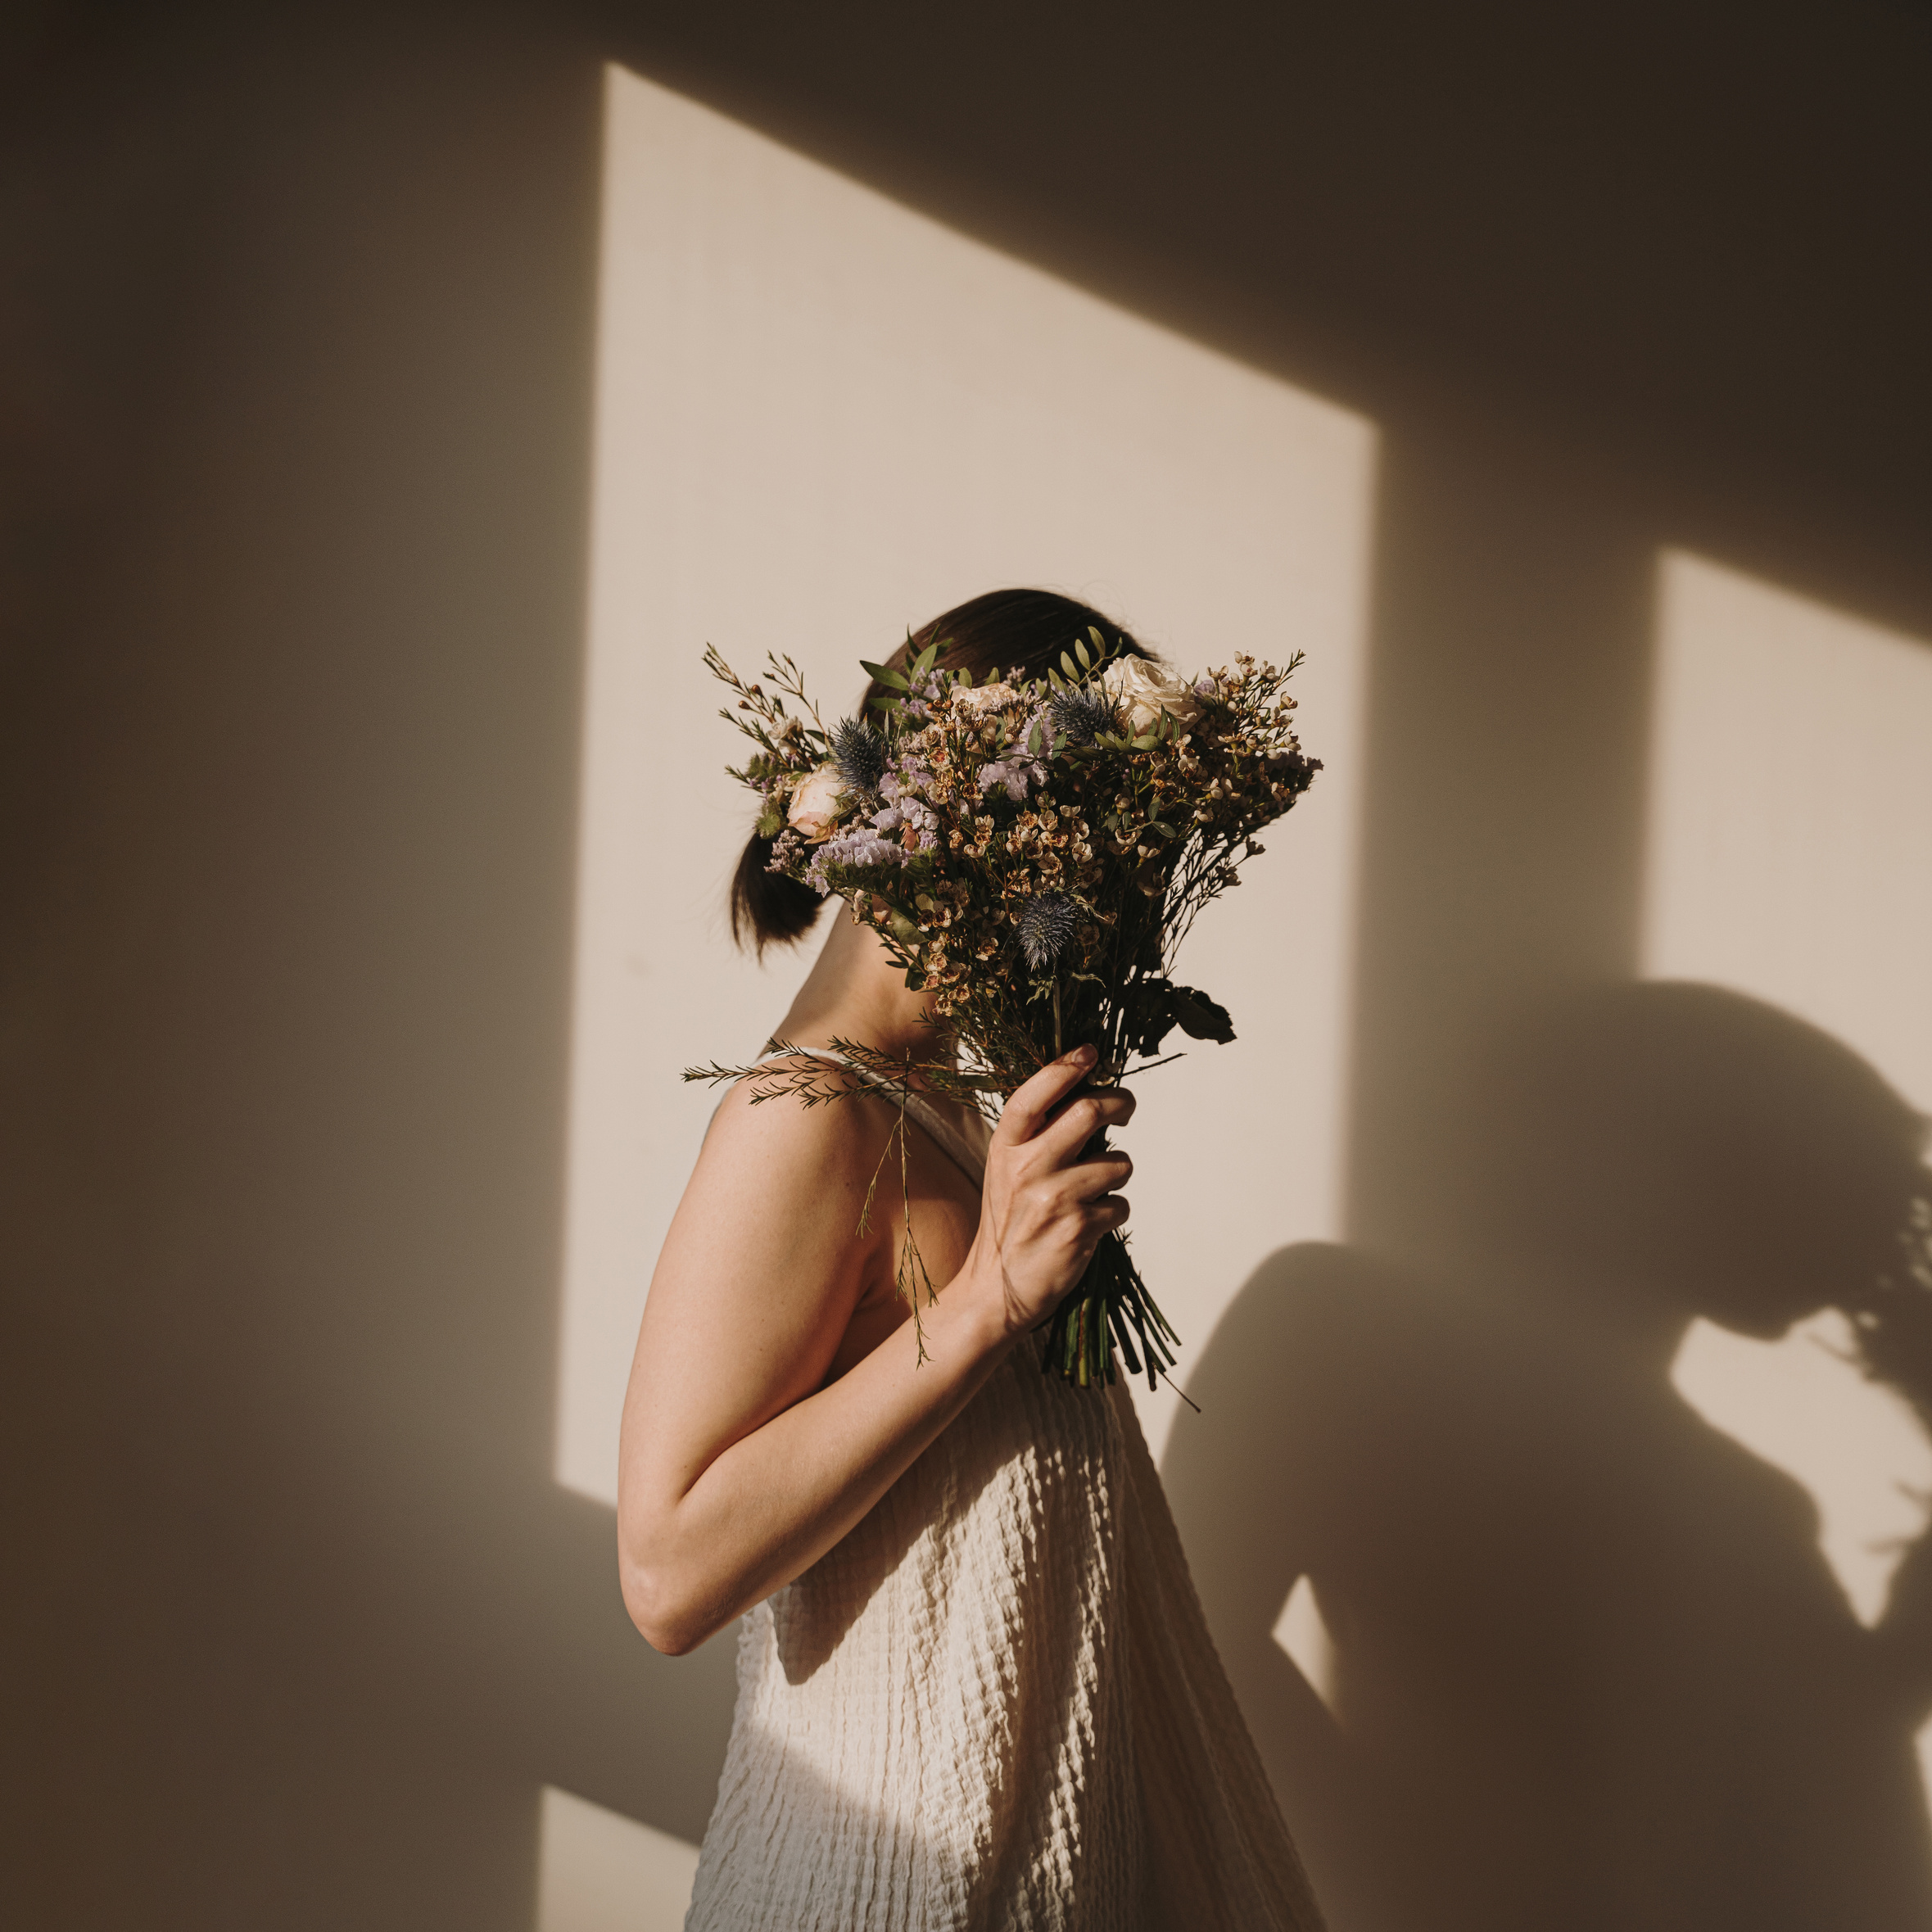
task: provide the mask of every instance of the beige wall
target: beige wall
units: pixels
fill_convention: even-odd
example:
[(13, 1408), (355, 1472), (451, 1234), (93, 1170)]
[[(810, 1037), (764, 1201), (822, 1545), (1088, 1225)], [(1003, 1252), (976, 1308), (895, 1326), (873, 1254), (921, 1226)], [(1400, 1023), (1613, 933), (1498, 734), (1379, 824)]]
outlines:
[[(1145, 323), (904, 209), (619, 67), (607, 84), (591, 569), (557, 1472), (573, 1489), (614, 1503), (618, 1412), (645, 1285), (717, 1093), (678, 1081), (689, 1064), (749, 1057), (779, 1021), (815, 947), (758, 962), (734, 951), (725, 929), (724, 892), (748, 830), (747, 797), (722, 768), (740, 759), (698, 644), (714, 641), (748, 678), (772, 649), (794, 655), (829, 722), (856, 702), (868, 658), (980, 587), (1045, 582), (1096, 602), (1192, 673), (1243, 650), (1310, 659), (1296, 679), (1304, 738), (1332, 767), (1242, 888), (1203, 921), (1184, 967), (1235, 1013), (1242, 1050), (1196, 1052), (1164, 1071), (1135, 1137), (1136, 1158), (1167, 1176), (1166, 1196), (1137, 1210), (1134, 1244), (1183, 1334), (1204, 1338), (1235, 1286), (1280, 1240), (1341, 1234), (1344, 1082), (1374, 433), (1362, 419)], [(1293, 1069), (1294, 1113), (1259, 1136), (1243, 1117), (1256, 1061)], [(1165, 1391), (1142, 1405), (1151, 1439), (1162, 1441), (1179, 1401)]]
[[(215, 11), (110, 30), (50, 11), (22, 41), (24, 86), (7, 117), (4, 1047), (8, 1496), (0, 1907), (72, 1927), (527, 1926), (621, 1863), (608, 1817), (700, 1833), (730, 1710), (722, 1642), (676, 1664), (653, 1657), (618, 1604), (607, 1505), (556, 1482), (591, 534), (603, 72), (608, 59), (689, 89), (1363, 428), (1375, 450), (1340, 1236), (1216, 1281), (1189, 1373), (1206, 1410), (1165, 1465), (1220, 1639), (1345, 1928), (1923, 1922), (1930, 1886), (1912, 1711), (1872, 1691), (1853, 1635), (1880, 1611), (1857, 1512), (1920, 1440), (1824, 1396), (1767, 1396), (1797, 1357), (1679, 1355), (1579, 1247), (1530, 1269), (1496, 1205), (1536, 1105), (1568, 1121), (1543, 1169), (1580, 1188), (1619, 1155), (1563, 1114), (1630, 1020), (1606, 989), (1667, 975), (1718, 979), (1817, 1021), (1920, 1102), (1910, 989), (1896, 975), (1922, 925), (1911, 792), (1852, 783), (1910, 716), (1932, 595), (1924, 576), (1917, 301), (1853, 163), (1900, 222), (1921, 191), (1880, 138), (1919, 43), (1907, 9), (1862, 14), (1780, 84), (1818, 84), (1810, 174), (1772, 169), (1765, 201), (1726, 159), (1761, 137), (1658, 67), (1649, 151), (1675, 178), (1591, 168), (1571, 126), (1608, 128), (1547, 56), (1553, 110), (1526, 131), (1535, 43), (1500, 10), (1464, 57), (1389, 9), (1380, 49), (1273, 24), (1165, 50), (1133, 20), (1089, 49), (1050, 22), (1005, 62), (963, 45), (876, 86), (843, 16), (735, 38), (640, 9), (594, 33), (423, 14), (367, 26), (267, 30)], [(1756, 652), (1829, 682), (1835, 796), (1856, 796), (1821, 857), (1717, 830), (1685, 771), (1753, 771), (1695, 666), (1753, 685)], [(1787, 900), (1812, 925), (1856, 921), (1856, 947), (1760, 973), (1726, 939)], [(1783, 1038), (1693, 1030), (1713, 1083), (1756, 1092)], [(1830, 1110), (1794, 1048), (1764, 1116), (1800, 1147)], [(892, 609), (816, 620), (839, 635), (953, 594), (933, 575), (894, 579)], [(1708, 1247), (1735, 1208), (1692, 1193), (1658, 1237)], [(1298, 1579), (1324, 1620), (1288, 1632), (1319, 1681), (1274, 1640)], [(1429, 117), (1473, 88), (1486, 132), (1454, 141)], [(1800, 259), (1787, 287), (1750, 240), (1773, 225)]]

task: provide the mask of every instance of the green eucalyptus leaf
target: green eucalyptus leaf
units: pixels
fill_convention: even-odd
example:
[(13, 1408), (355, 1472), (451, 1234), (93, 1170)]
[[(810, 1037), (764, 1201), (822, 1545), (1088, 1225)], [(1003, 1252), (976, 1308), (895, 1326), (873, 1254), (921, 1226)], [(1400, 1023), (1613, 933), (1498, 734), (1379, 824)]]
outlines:
[(891, 667), (861, 659), (861, 666), (875, 681), (900, 690), (909, 689), (907, 678)]

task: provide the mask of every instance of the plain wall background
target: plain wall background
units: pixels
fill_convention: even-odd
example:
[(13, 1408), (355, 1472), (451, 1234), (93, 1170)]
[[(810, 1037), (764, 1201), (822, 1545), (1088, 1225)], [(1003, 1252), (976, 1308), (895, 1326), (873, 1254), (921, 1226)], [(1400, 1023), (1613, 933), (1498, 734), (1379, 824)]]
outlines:
[[(529, 1926), (543, 1784), (688, 1839), (701, 1831), (729, 1708), (729, 1641), (667, 1664), (630, 1633), (612, 1577), (609, 1513), (550, 1481), (586, 549), (600, 63), (619, 59), (996, 245), (1373, 420), (1379, 440), (1347, 1232), (1375, 1270), (1466, 1271), (1482, 1251), (1468, 1180), (1508, 1120), (1472, 1101), (1486, 1051), (1523, 1009), (1639, 972), (1658, 551), (1673, 545), (1913, 639), (1932, 638), (1932, 165), (1921, 137), (1932, 30), (1921, 7), (1637, 7), (1590, 19), (1521, 7), (981, 10), (939, 25), (864, 7), (323, 11), (30, 7), (5, 28), (0, 388), (7, 446), (0, 787), (3, 864), (7, 1629), (2, 1898), (22, 1923), (77, 1927)], [(1377, 1894), (1378, 1830), (1405, 1815), (1292, 1766), (1314, 1713), (1251, 1671), (1274, 1550), (1251, 1519), (1233, 1536), (1210, 1468), (1171, 1467), (1179, 1509), (1235, 1672), (1345, 1925), (1514, 1926), (1924, 1923), (1899, 1780), (1801, 1833), (1871, 1876), (1866, 1894), (1793, 1895), (1767, 1920), (1736, 1841), (1692, 1859), (1565, 1837), (1529, 1884), (1405, 1835)], [(1521, 1516), (1497, 1471), (1584, 1425), (1539, 1390), (1577, 1333), (1536, 1338), (1485, 1305), (1424, 1359), (1522, 1400), (1482, 1407), (1440, 1575), (1468, 1583)], [(1530, 1718), (1592, 1668), (1645, 1672), (1660, 1658), (1563, 1645), (1486, 1652), (1484, 1681)], [(1545, 1767), (1556, 1822), (1629, 1817), (1656, 1739), (1627, 1740), (1614, 1789), (1586, 1755)], [(1434, 1332), (1371, 1284), (1395, 1338), (1346, 1393), (1367, 1409)], [(1289, 1314), (1316, 1309), (1360, 1258), (1283, 1263)], [(1608, 1433), (1667, 1485), (1677, 1438)], [(1260, 1296), (1247, 1338), (1305, 1335)]]
[[(1228, 663), (1241, 648), (1283, 663), (1305, 653), (1293, 683), (1303, 736), (1328, 767), (1261, 863), (1190, 937), (1181, 970), (1235, 1014), (1242, 1051), (1192, 1052), (1165, 1068), (1135, 1134), (1136, 1159), (1163, 1175), (1160, 1197), (1137, 1203), (1133, 1242), (1179, 1332), (1204, 1338), (1239, 1282), (1283, 1240), (1341, 1238), (1347, 1043), (1363, 762), (1359, 751), (1376, 437), (1370, 424), (938, 224), (615, 65), (607, 91), (557, 1476), (579, 1492), (614, 1504), (622, 1400), (647, 1283), (718, 1093), (678, 1077), (691, 1063), (749, 1057), (777, 1024), (823, 939), (756, 959), (730, 943), (725, 895), (746, 836), (748, 797), (724, 770), (737, 742), (694, 641), (708, 640), (751, 677), (775, 647), (792, 656), (828, 721), (857, 700), (859, 664), (983, 586), (1038, 583), (1073, 590), (1191, 670)], [(1254, 1134), (1239, 1128), (1258, 1066), (1290, 1070), (1294, 1111)], [(1140, 1409), (1156, 1455), (1181, 1402), (1143, 1388)]]

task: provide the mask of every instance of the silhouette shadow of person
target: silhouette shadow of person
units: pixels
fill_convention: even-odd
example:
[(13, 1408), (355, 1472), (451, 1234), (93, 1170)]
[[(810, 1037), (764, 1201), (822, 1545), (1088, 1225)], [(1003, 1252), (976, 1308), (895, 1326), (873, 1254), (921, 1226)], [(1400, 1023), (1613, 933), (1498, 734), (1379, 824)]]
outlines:
[[(1284, 1249), (1256, 1270), (1215, 1331), (1190, 1386), (1204, 1413), (1178, 1418), (1163, 1472), (1211, 1626), (1338, 1932), (1882, 1932), (1932, 1927), (1932, 1841), (1912, 1737), (1932, 1709), (1932, 1538), (1905, 1552), (1876, 1627), (1859, 1622), (1819, 1549), (1817, 1511), (1803, 1487), (1704, 1422), (1671, 1385), (1672, 1359), (1696, 1317), (1761, 1338), (1831, 1305), (1850, 1319), (1864, 1369), (1932, 1416), (1932, 1283), (1922, 1121), (1864, 1061), (1826, 1035), (1773, 1008), (1710, 987), (1651, 983), (1597, 992), (1517, 1028), (1469, 1099), (1467, 1184), (1441, 1260), (1424, 1270), (1328, 1245)], [(1305, 1579), (1331, 1647), (1320, 1694), (1274, 1638), (1285, 1602)]]

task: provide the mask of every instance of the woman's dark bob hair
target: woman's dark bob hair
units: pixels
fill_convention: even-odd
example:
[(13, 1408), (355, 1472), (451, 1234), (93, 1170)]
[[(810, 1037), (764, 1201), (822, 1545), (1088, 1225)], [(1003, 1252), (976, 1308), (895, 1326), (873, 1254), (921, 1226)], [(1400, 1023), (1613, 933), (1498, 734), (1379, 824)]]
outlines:
[[(971, 670), (977, 684), (998, 672), (1024, 679), (1040, 676), (1092, 627), (1098, 629), (1118, 654), (1147, 658), (1152, 654), (1113, 621), (1082, 602), (1043, 590), (1006, 589), (984, 594), (930, 621), (894, 652), (886, 663), (898, 669), (932, 642), (944, 641), (943, 666)], [(822, 903), (821, 895), (802, 883), (769, 870), (773, 841), (753, 835), (741, 855), (730, 890), (731, 927), (735, 941), (762, 953), (769, 943), (794, 943), (812, 930)], [(866, 711), (883, 693), (876, 682), (868, 685), (862, 704)]]

